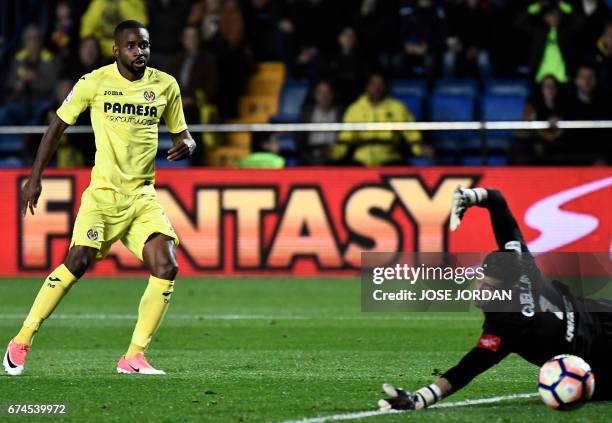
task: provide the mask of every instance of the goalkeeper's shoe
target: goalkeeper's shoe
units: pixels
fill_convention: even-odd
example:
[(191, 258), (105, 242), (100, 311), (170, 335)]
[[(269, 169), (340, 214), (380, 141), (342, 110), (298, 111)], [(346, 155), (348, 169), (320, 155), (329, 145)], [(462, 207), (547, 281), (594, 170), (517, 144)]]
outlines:
[(452, 198), (450, 218), (450, 230), (454, 231), (458, 228), (465, 213), (469, 205), (468, 201), (465, 195), (460, 186), (456, 186), (458, 187), (453, 191)]
[(26, 344), (19, 344), (12, 340), (11, 340), (8, 345), (6, 352), (3, 359), (3, 363), (6, 373), (12, 376), (16, 376), (21, 374), (23, 372), (28, 352), (30, 347)]
[(424, 404), (422, 400), (418, 395), (407, 392), (400, 388), (396, 388), (388, 383), (383, 384), (383, 389), (389, 397), (378, 401), (378, 405), (381, 411), (398, 410), (418, 410), (424, 408)]
[(116, 369), (118, 373), (127, 374), (161, 375), (167, 374), (162, 370), (156, 369), (149, 364), (144, 355), (145, 354), (140, 353), (130, 359), (126, 359), (125, 356), (122, 356), (117, 365)]

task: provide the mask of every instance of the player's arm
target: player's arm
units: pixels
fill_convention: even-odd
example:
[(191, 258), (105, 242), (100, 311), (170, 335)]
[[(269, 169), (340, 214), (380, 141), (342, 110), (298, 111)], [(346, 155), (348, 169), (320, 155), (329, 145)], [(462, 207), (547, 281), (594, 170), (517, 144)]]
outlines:
[(42, 174), (46, 166), (58, 148), (61, 136), (68, 126), (75, 124), (78, 117), (90, 104), (95, 89), (90, 76), (86, 75), (79, 79), (56, 112), (40, 143), (33, 166), (31, 175), (22, 190), (22, 213), (26, 214), (28, 207), (33, 215), (37, 202), (42, 190), (41, 183)]
[(44, 134), (38, 148), (35, 160), (32, 167), (32, 171), (30, 176), (22, 188), (21, 207), (22, 212), (25, 216), (28, 208), (33, 216), (34, 210), (37, 206), (37, 203), (42, 190), (41, 180), (43, 172), (48, 163), (55, 153), (59, 145), (61, 136), (69, 125), (62, 120), (56, 115), (54, 115), (50, 124)]
[(508, 355), (509, 351), (501, 347), (499, 338), (491, 335), (484, 335), (480, 338), (478, 346), (467, 353), (457, 365), (446, 372), (434, 384), (418, 389), (413, 393), (407, 392), (400, 388), (396, 388), (389, 384), (383, 384), (383, 390), (390, 396), (386, 399), (380, 400), (378, 404), (381, 410), (397, 409), (402, 410), (419, 410), (430, 406), (464, 387), (476, 377), (498, 363)]
[(175, 161), (183, 159), (193, 154), (196, 144), (188, 130), (183, 111), (180, 89), (176, 81), (173, 77), (169, 85), (167, 95), (168, 103), (164, 111), (163, 117), (170, 133), (173, 145), (169, 150), (167, 154), (167, 159), (171, 161)]
[(169, 150), (166, 158), (170, 161), (174, 161), (181, 160), (188, 157), (192, 155), (196, 147), (196, 144), (188, 130), (184, 130), (176, 134), (170, 133), (173, 145)]

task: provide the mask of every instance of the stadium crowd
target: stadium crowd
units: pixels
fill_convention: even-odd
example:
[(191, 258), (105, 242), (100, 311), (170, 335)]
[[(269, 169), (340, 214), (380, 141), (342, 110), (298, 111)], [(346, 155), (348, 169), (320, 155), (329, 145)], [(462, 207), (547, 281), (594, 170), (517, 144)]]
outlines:
[[(149, 27), (152, 49), (152, 66), (173, 74), (181, 88), (188, 123), (243, 121), (240, 98), (249, 90), (249, 82), (261, 62), (282, 62), (284, 81), (307, 81), (307, 92), (297, 114), (288, 121), (323, 123), (336, 122), (443, 120), (434, 116), (434, 99), (427, 112), (416, 111), (414, 104), (393, 98), (392, 87), (396, 81), (417, 80), (425, 83), (427, 95), (442, 81), (476, 81), (478, 97), (487, 81), (503, 78), (524, 81), (529, 87), (521, 104), (520, 118), (527, 120), (595, 120), (612, 118), (612, 109), (608, 103), (612, 93), (612, 2), (600, 0), (445, 0), (94, 0), (87, 2), (73, 0), (3, 2), (3, 15), (17, 17), (6, 22), (2, 39), (2, 103), (0, 107), (0, 125), (45, 124), (79, 77), (112, 60), (113, 28), (124, 19), (137, 19)], [(376, 165), (433, 163), (456, 164), (466, 151), (458, 148), (466, 134), (379, 131), (375, 132), (311, 133), (290, 136), (293, 147), (288, 149), (286, 134), (263, 134), (249, 144), (262, 160), (241, 161), (264, 166), (340, 164)], [(603, 130), (563, 131), (556, 128), (491, 137), (511, 141), (500, 144), (500, 164), (609, 164), (605, 144), (610, 132)], [(57, 158), (58, 166), (91, 165), (93, 146), (89, 135), (69, 135)], [(193, 163), (211, 163), (209, 151), (225, 141), (203, 135), (202, 151)], [(32, 135), (23, 146), (24, 164), (30, 162), (40, 137)], [(89, 124), (85, 114), (77, 124)], [(479, 142), (472, 155), (479, 156)]]

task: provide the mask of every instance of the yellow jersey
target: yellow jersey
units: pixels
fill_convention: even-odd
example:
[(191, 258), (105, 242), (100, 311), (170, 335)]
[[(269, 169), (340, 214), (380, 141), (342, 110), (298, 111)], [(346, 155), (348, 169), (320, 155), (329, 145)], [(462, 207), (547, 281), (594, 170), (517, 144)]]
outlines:
[(73, 125), (81, 113), (89, 106), (96, 147), (95, 162), (91, 175), (90, 187), (111, 189), (126, 195), (134, 195), (154, 192), (155, 159), (158, 147), (158, 128), (162, 116), (170, 133), (179, 133), (187, 129), (182, 106), (179, 87), (176, 81), (171, 75), (153, 68), (147, 68), (141, 78), (135, 81), (130, 81), (121, 75), (115, 62), (95, 70), (80, 78), (57, 111), (58, 117), (67, 124)]
[[(335, 144), (332, 150), (332, 157), (337, 160), (343, 158), (350, 149), (349, 145), (355, 145), (355, 150), (352, 159), (368, 166), (379, 166), (391, 162), (399, 162), (407, 159), (402, 156), (398, 147), (400, 143), (400, 137), (410, 144), (412, 154), (418, 157), (421, 153), (422, 134), (418, 131), (342, 131), (339, 136), (340, 143)], [(344, 123), (379, 122), (414, 122), (415, 120), (412, 114), (401, 101), (388, 97), (384, 99), (376, 105), (372, 104), (365, 93), (351, 104), (345, 113), (344, 118)], [(379, 141), (388, 142), (391, 144), (380, 144), (370, 143), (370, 141)]]

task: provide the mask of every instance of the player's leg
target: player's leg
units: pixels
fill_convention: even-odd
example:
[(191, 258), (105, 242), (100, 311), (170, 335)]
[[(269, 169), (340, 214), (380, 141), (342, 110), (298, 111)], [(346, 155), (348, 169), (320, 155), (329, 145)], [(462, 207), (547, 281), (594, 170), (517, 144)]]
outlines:
[[(520, 244), (520, 251), (527, 252), (528, 250), (519, 227), (504, 197), (498, 190), (481, 188), (465, 189), (458, 187), (453, 193), (451, 209), (450, 224), (450, 230), (456, 230), (468, 208), (474, 206), (484, 207), (489, 211), (491, 223), (498, 247), (502, 249), (510, 248), (507, 244), (511, 242)], [(514, 244), (511, 248), (518, 249)]]
[(134, 373), (137, 368), (139, 373), (158, 374), (163, 374), (163, 371), (159, 371), (150, 366), (144, 357), (144, 353), (148, 347), (168, 308), (173, 291), (175, 278), (178, 271), (176, 256), (176, 246), (178, 242), (178, 238), (155, 196), (144, 196), (139, 199), (137, 215), (123, 240), (127, 248), (142, 259), (150, 273), (149, 281), (139, 304), (138, 317), (129, 348), (118, 364), (116, 369), (121, 373)]
[(97, 252), (95, 248), (84, 246), (74, 246), (70, 249), (65, 262), (53, 270), (43, 283), (19, 332), (9, 343), (3, 362), (6, 372), (12, 375), (18, 375), (22, 373), (28, 352), (34, 337), (43, 322), (50, 316), (62, 299), (70, 289), (86, 271), (93, 262)]

